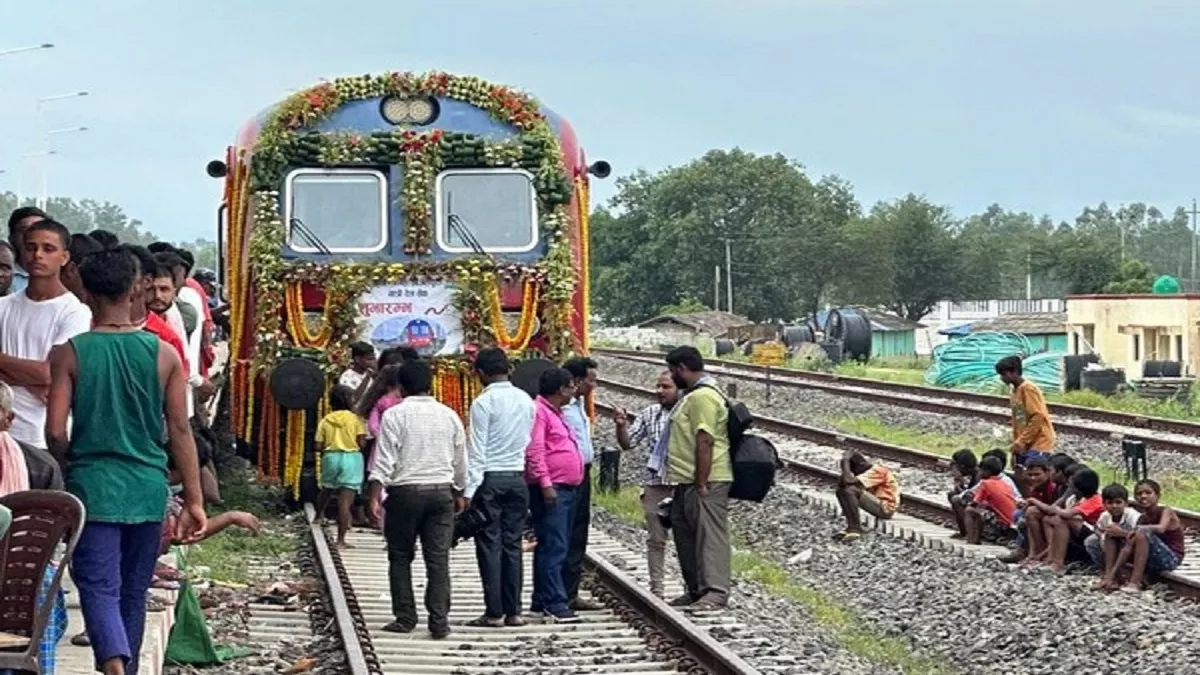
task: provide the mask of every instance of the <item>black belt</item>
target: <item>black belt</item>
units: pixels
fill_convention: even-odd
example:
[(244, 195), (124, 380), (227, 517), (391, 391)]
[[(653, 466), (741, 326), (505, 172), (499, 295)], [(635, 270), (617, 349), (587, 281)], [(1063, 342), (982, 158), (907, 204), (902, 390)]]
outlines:
[(523, 478), (526, 474), (522, 469), (517, 471), (485, 471), (485, 476), (510, 477), (518, 477)]
[(422, 492), (449, 491), (453, 491), (453, 485), (448, 482), (443, 484), (416, 484), (392, 486), (388, 486), (388, 491), (409, 491)]

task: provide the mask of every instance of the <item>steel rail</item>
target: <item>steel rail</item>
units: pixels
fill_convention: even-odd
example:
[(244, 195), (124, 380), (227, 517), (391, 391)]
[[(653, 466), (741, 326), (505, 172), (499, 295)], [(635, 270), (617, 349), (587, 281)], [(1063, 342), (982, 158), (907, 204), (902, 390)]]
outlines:
[(304, 512), (313, 541), (320, 572), (325, 581), (337, 630), (347, 662), (347, 675), (374, 675), (380, 672), (378, 660), (371, 645), (364, 620), (358, 607), (344, 569), (328, 541), (323, 529), (316, 521), (313, 504), (305, 503)]
[[(964, 407), (927, 399), (936, 398), (1006, 408), (1010, 403), (1002, 396), (861, 378), (787, 368), (775, 368), (727, 360), (707, 359), (706, 364), (728, 371), (730, 375), (765, 383), (769, 372), (771, 383), (787, 387), (809, 388), (849, 397), (935, 412), (978, 417), (1007, 424), (1010, 415), (1006, 411)], [(1146, 416), (1061, 403), (1047, 403), (1051, 413), (1061, 417), (1071, 417), (1147, 431), (1200, 436), (1200, 423), (1152, 416)], [(1110, 438), (1116, 435), (1143, 441), (1149, 446), (1191, 454), (1200, 454), (1200, 443), (1123, 433), (1056, 420), (1056, 428), (1082, 436)], [(628, 360), (658, 364), (662, 361), (645, 352), (609, 349), (592, 349), (594, 353)]]

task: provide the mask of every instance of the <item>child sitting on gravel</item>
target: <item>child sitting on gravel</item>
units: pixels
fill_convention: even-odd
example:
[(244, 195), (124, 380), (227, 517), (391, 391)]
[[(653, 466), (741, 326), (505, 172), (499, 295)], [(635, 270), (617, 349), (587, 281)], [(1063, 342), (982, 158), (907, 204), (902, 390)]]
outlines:
[(994, 456), (986, 456), (980, 463), (980, 481), (973, 491), (972, 504), (965, 509), (965, 520), (967, 528), (967, 544), (979, 544), (985, 527), (991, 527), (1002, 532), (1012, 529), (1016, 507), (1016, 497), (1011, 489), (1000, 477), (1004, 472), (1004, 465), (1001, 460)]
[(847, 522), (847, 528), (839, 537), (841, 541), (849, 543), (860, 538), (863, 532), (860, 509), (879, 519), (890, 519), (898, 509), (900, 498), (900, 488), (894, 473), (883, 464), (872, 465), (861, 453), (848, 449), (844, 453), (841, 463), (841, 474), (836, 494)]
[(1122, 550), (1115, 564), (1119, 569), (1128, 560), (1132, 560), (1129, 581), (1121, 590), (1135, 593), (1140, 591), (1145, 573), (1157, 574), (1174, 570), (1181, 564), (1185, 551), (1184, 532), (1177, 513), (1169, 507), (1160, 505), (1161, 487), (1156, 481), (1145, 479), (1135, 484), (1135, 497), (1143, 512), (1129, 545)]
[(1065, 571), (1067, 561), (1084, 561), (1088, 559), (1084, 543), (1104, 509), (1102, 498), (1099, 493), (1099, 476), (1090, 469), (1084, 468), (1073, 472), (1070, 484), (1071, 493), (1061, 505), (1045, 505), (1039, 501), (1029, 512), (1029, 529), (1031, 533), (1037, 528), (1041, 528), (1046, 547), (1033, 552), (1028, 561), (1029, 565), (1048, 564), (1052, 570), (1059, 573)]
[(1018, 508), (1014, 515), (1015, 527), (1017, 535), (1015, 548), (1008, 555), (998, 558), (1003, 563), (1019, 563), (1026, 558), (1029, 548), (1029, 541), (1025, 514), (1030, 500), (1035, 500), (1045, 504), (1054, 504), (1059, 496), (1059, 485), (1053, 478), (1053, 470), (1049, 460), (1044, 457), (1034, 457), (1026, 461), (1024, 474), (1028, 487), (1028, 497), (1017, 502)]
[(965, 538), (967, 534), (964, 511), (971, 500), (970, 491), (978, 482), (978, 461), (973, 451), (966, 449), (960, 449), (953, 454), (951, 460), (952, 487), (946, 496), (953, 510), (959, 533), (954, 538)]
[(1096, 583), (1096, 589), (1115, 590), (1118, 586), (1118, 577), (1121, 567), (1116, 564), (1120, 552), (1136, 527), (1141, 514), (1128, 506), (1129, 493), (1122, 484), (1111, 484), (1102, 490), (1101, 495), (1105, 510), (1097, 520), (1096, 531), (1085, 540), (1085, 547), (1093, 563), (1103, 571), (1102, 579)]

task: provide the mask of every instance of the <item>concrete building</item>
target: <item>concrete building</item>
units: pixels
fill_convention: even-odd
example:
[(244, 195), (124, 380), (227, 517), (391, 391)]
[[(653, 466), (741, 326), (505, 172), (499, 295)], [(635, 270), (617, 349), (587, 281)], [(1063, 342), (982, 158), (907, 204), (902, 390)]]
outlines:
[(917, 331), (917, 351), (921, 354), (929, 354), (934, 347), (947, 341), (949, 336), (942, 331), (974, 322), (1010, 314), (1032, 314), (1066, 312), (1066, 304), (1064, 299), (1019, 299), (1011, 300), (942, 301), (928, 314), (920, 319), (920, 323), (927, 326), (929, 330)]
[(1069, 296), (1067, 303), (1068, 325), (1072, 332), (1070, 339), (1070, 353), (1080, 354), (1095, 350), (1107, 365), (1123, 368), (1131, 379), (1140, 377), (1145, 361), (1183, 361), (1183, 373), (1196, 374), (1195, 364), (1200, 360), (1200, 294), (1155, 295), (1145, 294), (1101, 295)]
[(1049, 352), (1070, 353), (1069, 348), (1067, 312), (1050, 312), (1048, 313), (1016, 314), (1004, 315), (940, 330), (939, 333), (953, 340), (970, 334), (989, 331), (1016, 333), (1025, 336), (1038, 352)]

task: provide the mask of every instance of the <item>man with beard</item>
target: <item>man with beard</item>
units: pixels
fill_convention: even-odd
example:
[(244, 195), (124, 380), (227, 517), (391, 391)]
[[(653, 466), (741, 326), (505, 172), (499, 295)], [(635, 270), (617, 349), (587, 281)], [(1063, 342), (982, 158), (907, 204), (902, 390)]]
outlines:
[[(664, 372), (659, 375), (656, 390), (658, 403), (649, 405), (638, 414), (631, 424), (625, 410), (618, 408), (613, 412), (617, 440), (622, 449), (627, 451), (635, 447), (643, 448), (648, 454), (655, 448), (670, 422), (670, 414), (678, 399), (679, 390), (669, 372)], [(660, 515), (660, 504), (672, 496), (673, 488), (662, 471), (647, 464), (647, 474), (641, 496), (641, 501), (647, 529), (647, 558), (651, 592), (662, 598), (664, 591), (665, 567), (665, 551), (669, 533)]]
[(733, 476), (727, 427), (728, 413), (725, 400), (712, 378), (705, 373), (703, 359), (696, 347), (682, 346), (671, 351), (665, 359), (675, 385), (686, 392), (672, 413), (667, 433), (660, 441), (652, 460), (656, 469), (665, 465), (667, 479), (676, 485), (672, 505), (671, 521), (681, 570), (688, 592), (670, 603), (676, 606), (685, 606), (694, 611), (720, 610), (727, 604), (731, 573), (731, 553), (728, 523), (728, 502)]

